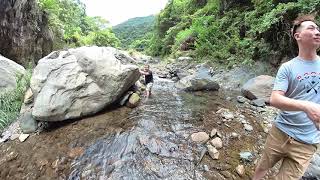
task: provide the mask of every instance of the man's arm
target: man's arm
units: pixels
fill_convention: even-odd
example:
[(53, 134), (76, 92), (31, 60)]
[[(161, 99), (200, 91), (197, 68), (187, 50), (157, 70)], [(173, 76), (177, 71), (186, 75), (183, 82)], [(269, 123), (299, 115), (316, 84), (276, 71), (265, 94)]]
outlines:
[(292, 99), (285, 96), (285, 92), (275, 90), (274, 92), (273, 90), (270, 99), (270, 104), (273, 106), (282, 110), (289, 111), (304, 111), (312, 121), (319, 123), (320, 121), (320, 105), (309, 101), (299, 100)]
[(139, 70), (141, 74), (145, 75), (149, 75), (150, 73), (150, 71), (146, 72), (141, 70)]

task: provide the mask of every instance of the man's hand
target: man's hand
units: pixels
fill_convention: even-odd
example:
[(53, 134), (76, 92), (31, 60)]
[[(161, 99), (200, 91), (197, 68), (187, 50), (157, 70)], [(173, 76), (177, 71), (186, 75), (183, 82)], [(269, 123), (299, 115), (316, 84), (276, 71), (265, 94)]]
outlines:
[(149, 75), (150, 74), (149, 71), (147, 71), (139, 70), (139, 72), (143, 75)]
[(318, 124), (317, 128), (320, 124), (320, 105), (312, 102), (306, 101), (305, 102), (304, 107), (304, 111), (312, 121), (316, 124)]

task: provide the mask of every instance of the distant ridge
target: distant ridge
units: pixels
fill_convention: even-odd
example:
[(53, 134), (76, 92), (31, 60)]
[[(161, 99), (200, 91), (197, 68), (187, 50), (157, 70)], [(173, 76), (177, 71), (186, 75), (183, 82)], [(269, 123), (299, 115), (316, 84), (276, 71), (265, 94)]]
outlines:
[(148, 33), (152, 31), (155, 20), (155, 16), (154, 15), (150, 15), (150, 16), (141, 17), (137, 17), (129, 19), (126, 21), (122, 23), (112, 27), (113, 31), (117, 37), (121, 41), (121, 45), (124, 49), (128, 48), (130, 44), (136, 40), (141, 39)]

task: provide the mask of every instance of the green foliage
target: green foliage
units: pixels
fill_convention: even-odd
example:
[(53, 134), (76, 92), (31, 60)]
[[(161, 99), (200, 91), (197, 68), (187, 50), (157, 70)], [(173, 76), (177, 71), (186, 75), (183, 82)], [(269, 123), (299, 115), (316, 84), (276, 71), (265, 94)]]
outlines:
[(150, 41), (147, 39), (138, 39), (136, 40), (132, 43), (131, 43), (129, 47), (130, 49), (134, 49), (140, 52), (141, 52), (145, 51), (148, 46)]
[(275, 63), (279, 62), (284, 56), (293, 56), (296, 50), (291, 42), (290, 31), (292, 21), (300, 14), (304, 14), (317, 12), (320, 7), (320, 0), (289, 0), (285, 1), (275, 0), (245, 0), (241, 1), (231, 0), (171, 0), (156, 18), (155, 31), (149, 43), (147, 51), (150, 55), (175, 56), (182, 54), (187, 54), (181, 52), (181, 48), (191, 36), (194, 38), (194, 47), (187, 49), (198, 59), (203, 58), (229, 66), (239, 63), (250, 64), (257, 60), (271, 60), (272, 55), (277, 54)]
[(270, 11), (266, 13), (262, 16), (261, 17), (256, 19), (257, 22), (261, 22), (260, 23), (254, 24), (251, 25), (251, 32), (256, 32), (261, 33), (265, 32), (265, 30), (269, 29), (274, 25), (277, 23), (281, 22), (283, 19), (285, 14), (290, 10), (294, 9), (298, 7), (299, 6), (295, 3), (289, 2), (291, 3), (283, 4), (281, 3)]
[(54, 44), (54, 49), (64, 48), (65, 46), (70, 47), (76, 47), (84, 45), (119, 45), (119, 40), (115, 36), (110, 28), (108, 28), (108, 21), (99, 16), (95, 17), (90, 17), (86, 15), (85, 6), (81, 1), (77, 0), (38, 0), (39, 4), (41, 8), (49, 13), (49, 27), (53, 30), (55, 39)]
[(17, 85), (15, 89), (11, 90), (9, 90), (0, 94), (0, 132), (17, 118), (19, 114), (21, 106), (23, 102), (24, 94), (26, 90), (29, 86), (30, 84), (31, 74), (32, 74), (31, 70), (28, 70), (25, 75), (18, 74), (16, 79)]
[(120, 41), (116, 38), (115, 34), (112, 33), (111, 29), (105, 29), (103, 30), (97, 31), (93, 37), (93, 44), (100, 46), (109, 46), (118, 47), (120, 43)]
[(138, 48), (135, 50), (142, 51), (145, 49), (146, 44), (145, 44), (148, 40), (148, 36), (150, 37), (149, 33), (152, 32), (155, 20), (155, 18), (152, 14), (151, 16), (143, 17), (138, 17), (130, 19), (120, 24), (115, 26), (112, 28), (114, 32), (121, 42), (121, 47), (125, 49), (130, 48)]

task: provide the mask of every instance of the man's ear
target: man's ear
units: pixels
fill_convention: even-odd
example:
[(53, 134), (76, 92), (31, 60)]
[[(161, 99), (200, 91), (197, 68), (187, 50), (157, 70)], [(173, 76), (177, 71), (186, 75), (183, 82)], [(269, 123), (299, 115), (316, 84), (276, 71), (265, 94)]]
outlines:
[(296, 40), (300, 40), (300, 33), (296, 33), (295, 32), (294, 37)]

